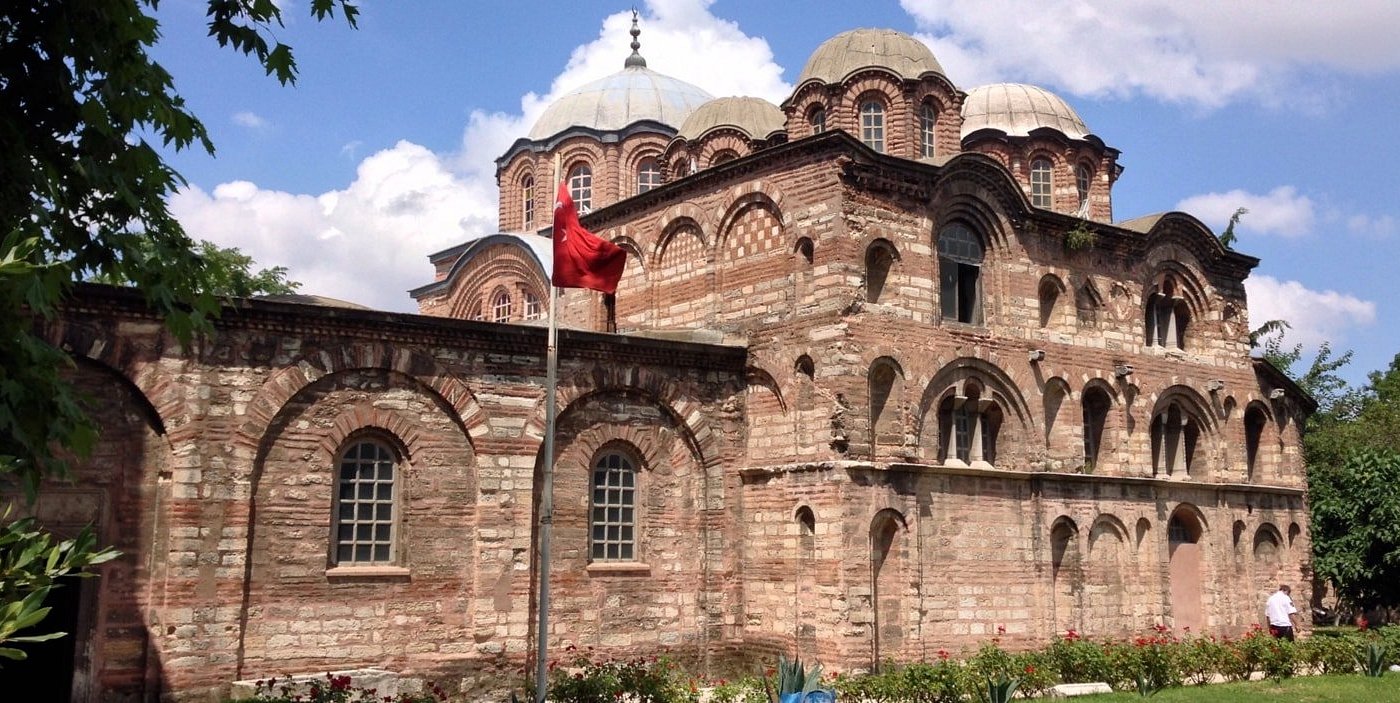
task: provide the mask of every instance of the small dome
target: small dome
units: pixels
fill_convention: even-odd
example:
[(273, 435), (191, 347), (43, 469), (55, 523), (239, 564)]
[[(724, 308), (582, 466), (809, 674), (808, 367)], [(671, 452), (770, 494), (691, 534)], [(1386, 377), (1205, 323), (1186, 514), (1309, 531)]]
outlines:
[(695, 109), (713, 97), (695, 86), (650, 70), (643, 65), (631, 65), (620, 72), (588, 84), (563, 96), (548, 107), (530, 131), (529, 139), (537, 141), (546, 139), (572, 127), (584, 127), (599, 131), (616, 131), (636, 122), (646, 120), (656, 121), (674, 129), (683, 123)]
[(763, 99), (752, 97), (723, 97), (704, 103), (688, 117), (678, 131), (678, 136), (691, 141), (698, 139), (710, 130), (720, 127), (731, 127), (739, 130), (751, 139), (765, 139), (774, 133), (782, 131), (785, 127), (786, 117), (779, 107)]
[(969, 92), (962, 109), (963, 121), (961, 136), (965, 138), (973, 132), (984, 129), (1000, 130), (1010, 136), (1027, 136), (1036, 129), (1051, 128), (1072, 139), (1083, 139), (1092, 133), (1074, 110), (1058, 96), (1037, 86), (1018, 84), (1002, 83), (978, 87)]
[(824, 83), (838, 83), (857, 70), (872, 67), (885, 68), (906, 79), (916, 79), (928, 72), (944, 75), (943, 70), (931, 51), (924, 43), (907, 34), (889, 29), (856, 29), (839, 34), (821, 44), (809, 58), (797, 81), (798, 86), (811, 79), (817, 79)]

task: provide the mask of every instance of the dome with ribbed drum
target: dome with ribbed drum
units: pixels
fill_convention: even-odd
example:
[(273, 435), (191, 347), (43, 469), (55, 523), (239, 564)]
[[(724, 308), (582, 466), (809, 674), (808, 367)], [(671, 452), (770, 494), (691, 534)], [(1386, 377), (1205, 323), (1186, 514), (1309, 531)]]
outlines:
[(961, 136), (965, 138), (974, 132), (984, 129), (998, 130), (1010, 136), (1028, 136), (1032, 131), (1043, 128), (1054, 129), (1070, 139), (1083, 139), (1092, 134), (1080, 117), (1063, 99), (1040, 87), (1022, 84), (1001, 83), (978, 87), (969, 92), (962, 107), (963, 121)]
[(634, 12), (632, 28), (632, 54), (625, 61), (623, 71), (590, 83), (566, 94), (549, 106), (530, 130), (529, 139), (537, 141), (549, 138), (571, 128), (580, 127), (602, 132), (617, 131), (640, 121), (655, 121), (673, 129), (680, 126), (697, 107), (713, 98), (710, 94), (693, 85), (650, 70), (640, 53), (639, 30)]
[(742, 132), (751, 140), (766, 139), (773, 134), (784, 130), (786, 117), (778, 106), (760, 98), (750, 97), (723, 97), (706, 102), (693, 112), (678, 131), (678, 136), (692, 142), (711, 130), (722, 127), (730, 127)]
[(943, 69), (930, 50), (924, 43), (909, 35), (895, 30), (863, 28), (841, 33), (822, 43), (809, 58), (797, 81), (798, 86), (815, 78), (824, 83), (839, 83), (854, 72), (866, 68), (877, 67), (889, 70), (903, 78), (916, 79), (929, 72), (944, 75)]

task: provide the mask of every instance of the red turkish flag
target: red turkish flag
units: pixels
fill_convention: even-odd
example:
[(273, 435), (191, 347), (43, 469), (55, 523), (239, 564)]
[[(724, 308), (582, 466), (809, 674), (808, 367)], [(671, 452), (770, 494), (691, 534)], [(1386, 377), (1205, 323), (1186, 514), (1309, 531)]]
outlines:
[(552, 284), (556, 287), (586, 288), (613, 295), (622, 275), (626, 260), (626, 251), (585, 229), (579, 222), (575, 204), (564, 182), (560, 182), (554, 207)]

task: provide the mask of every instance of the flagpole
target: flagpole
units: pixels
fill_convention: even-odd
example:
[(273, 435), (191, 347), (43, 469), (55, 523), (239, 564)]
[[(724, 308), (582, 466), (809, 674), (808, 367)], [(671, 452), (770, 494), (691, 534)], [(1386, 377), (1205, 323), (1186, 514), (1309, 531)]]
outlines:
[(551, 540), (553, 509), (552, 485), (554, 462), (554, 443), (557, 385), (557, 304), (558, 290), (550, 281), (549, 321), (546, 366), (545, 431), (543, 447), (541, 493), (539, 512), (539, 565), (536, 663), (535, 682), (535, 703), (544, 703), (547, 689), (547, 655)]

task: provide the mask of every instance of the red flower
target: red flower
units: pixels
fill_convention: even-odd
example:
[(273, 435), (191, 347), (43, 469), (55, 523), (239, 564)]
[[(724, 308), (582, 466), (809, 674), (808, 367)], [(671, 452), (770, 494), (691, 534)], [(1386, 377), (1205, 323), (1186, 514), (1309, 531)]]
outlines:
[(1003, 635), (1007, 632), (1003, 625), (997, 625), (996, 630), (998, 635)]
[(1035, 667), (1032, 665), (1027, 665), (1024, 670), (1026, 674), (1035, 674)]
[(946, 660), (950, 658), (950, 654), (944, 649), (940, 649), (937, 653), (940, 660)]

